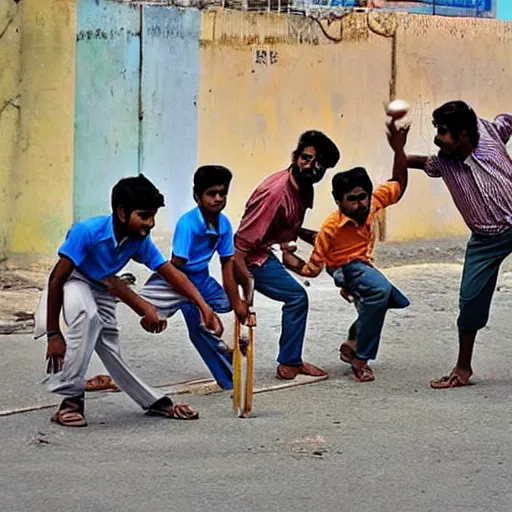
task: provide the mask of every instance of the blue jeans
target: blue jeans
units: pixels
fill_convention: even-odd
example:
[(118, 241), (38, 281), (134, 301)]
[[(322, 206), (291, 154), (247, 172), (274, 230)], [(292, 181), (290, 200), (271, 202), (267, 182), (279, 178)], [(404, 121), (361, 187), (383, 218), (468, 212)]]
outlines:
[[(164, 317), (171, 317), (176, 311), (181, 310), (188, 328), (189, 338), (221, 388), (226, 389), (233, 389), (233, 372), (231, 360), (219, 347), (219, 340), (203, 328), (201, 324), (201, 315), (198, 306), (176, 293), (158, 274), (154, 274), (145, 285), (140, 295), (154, 305)], [(232, 310), (229, 300), (224, 290), (218, 282), (206, 272), (186, 275), (196, 287), (208, 305), (217, 313), (227, 313)]]
[(307, 292), (288, 272), (278, 259), (272, 254), (269, 258), (262, 266), (252, 266), (251, 271), (254, 277), (255, 289), (260, 293), (274, 300), (284, 303), (282, 310), (282, 325), (279, 343), (279, 353), (277, 361), (281, 364), (292, 365), (302, 365), (302, 351), (306, 329), (309, 304)]
[(342, 266), (346, 286), (355, 296), (358, 301), (358, 317), (355, 323), (351, 327), (349, 332), (357, 339), (356, 350), (356, 356), (362, 360), (376, 359), (386, 313), (388, 309), (401, 309), (409, 306), (409, 300), (394, 286), (388, 280), (378, 269), (360, 261), (354, 261)]

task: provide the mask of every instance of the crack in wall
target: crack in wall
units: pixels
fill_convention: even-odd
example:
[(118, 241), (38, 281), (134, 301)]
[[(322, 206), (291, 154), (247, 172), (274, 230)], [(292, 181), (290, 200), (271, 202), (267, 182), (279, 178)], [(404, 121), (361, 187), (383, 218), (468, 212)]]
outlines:
[(0, 118), (1, 118), (5, 110), (9, 107), (11, 107), (19, 110), (20, 109), (20, 105), (18, 103), (19, 98), (20, 100), (20, 96), (18, 93), (18, 95), (5, 101), (4, 102), (0, 107)]
[(21, 0), (13, 0), (15, 3), (15, 9), (13, 13), (8, 17), (5, 27), (0, 31), (0, 39), (5, 35), (11, 25), (14, 21), (18, 13), (19, 7), (20, 2), (21, 4)]

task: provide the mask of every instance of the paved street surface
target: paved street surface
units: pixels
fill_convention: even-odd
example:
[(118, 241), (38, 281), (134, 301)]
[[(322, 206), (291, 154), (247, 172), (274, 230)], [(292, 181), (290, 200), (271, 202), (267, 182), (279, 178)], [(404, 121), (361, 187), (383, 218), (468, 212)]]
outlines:
[[(476, 351), (474, 386), (448, 391), (431, 391), (427, 382), (451, 369), (456, 353), (455, 318), (464, 242), (454, 241), (378, 246), (378, 262), (392, 280), (410, 297), (411, 307), (388, 315), (378, 361), (374, 364), (376, 382), (357, 384), (336, 353), (355, 312), (340, 297), (325, 273), (308, 287), (311, 307), (305, 359), (329, 369), (330, 379), (321, 383), (255, 395), (253, 417), (242, 421), (233, 416), (229, 391), (208, 396), (180, 396), (201, 411), (198, 422), (183, 422), (146, 417), (123, 393), (97, 395), (87, 403), (87, 429), (66, 429), (50, 424), (51, 408), (1, 417), (0, 511), (16, 511), (227, 511), (231, 510), (295, 512), (299, 510), (377, 512), (477, 511), (510, 512), (512, 499), (512, 415), (509, 410), (512, 393), (512, 261), (505, 262), (495, 299), (490, 326), (481, 333)], [(167, 332), (149, 336), (138, 325), (137, 317), (121, 305), (119, 312), (124, 355), (143, 378), (155, 385), (210, 377), (189, 341), (180, 314), (171, 319)], [(0, 337), (0, 412), (57, 402), (42, 387), (44, 345), (27, 334)], [(256, 385), (275, 385), (274, 371), (280, 320), (280, 306), (257, 295)], [(232, 331), (230, 315), (224, 317), (228, 339)], [(90, 375), (104, 370), (95, 358)], [(148, 274), (137, 269), (138, 283)]]

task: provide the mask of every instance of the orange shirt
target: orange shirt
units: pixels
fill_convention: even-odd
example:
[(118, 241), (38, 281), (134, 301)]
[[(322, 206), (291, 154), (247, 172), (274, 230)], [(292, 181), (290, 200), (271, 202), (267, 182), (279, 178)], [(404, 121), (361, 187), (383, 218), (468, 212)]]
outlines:
[(360, 260), (372, 265), (373, 257), (373, 249), (375, 238), (375, 233), (372, 226), (376, 214), (381, 210), (395, 203), (400, 199), (401, 187), (397, 181), (389, 181), (377, 187), (373, 193), (369, 214), (365, 224), (361, 227), (352, 219), (343, 214), (339, 209), (330, 214), (323, 223), (321, 229), (316, 238), (314, 249), (309, 261), (302, 269), (302, 275), (309, 277), (315, 277), (321, 272), (325, 265), (332, 269), (338, 268), (354, 260)]

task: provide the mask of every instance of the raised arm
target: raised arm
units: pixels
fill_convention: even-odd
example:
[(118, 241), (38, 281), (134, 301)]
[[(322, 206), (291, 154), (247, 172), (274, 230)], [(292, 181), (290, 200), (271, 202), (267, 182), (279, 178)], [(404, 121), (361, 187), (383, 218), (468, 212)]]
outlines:
[(398, 128), (393, 119), (387, 123), (388, 130), (387, 135), (388, 141), (394, 152), (394, 158), (392, 174), (392, 180), (396, 181), (400, 184), (401, 190), (401, 195), (403, 195), (407, 187), (408, 179), (408, 160), (405, 154), (404, 148), (407, 141), (408, 132), (410, 127), (406, 126)]

